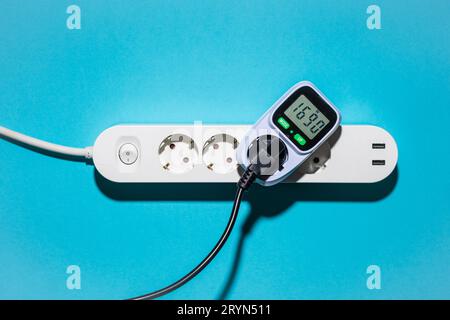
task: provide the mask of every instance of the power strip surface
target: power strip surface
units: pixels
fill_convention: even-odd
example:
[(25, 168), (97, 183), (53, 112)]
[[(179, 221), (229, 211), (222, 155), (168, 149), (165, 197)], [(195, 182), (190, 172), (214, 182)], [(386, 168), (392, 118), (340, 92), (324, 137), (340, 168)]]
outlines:
[[(240, 167), (236, 160), (236, 148), (250, 126), (246, 125), (117, 125), (103, 131), (94, 144), (93, 161), (96, 168), (103, 177), (114, 182), (137, 183), (236, 183), (240, 176)], [(371, 183), (381, 181), (390, 175), (397, 165), (398, 151), (394, 138), (385, 130), (379, 127), (367, 125), (344, 125), (323, 145), (294, 173), (285, 181), (292, 183), (306, 182), (315, 183)]]

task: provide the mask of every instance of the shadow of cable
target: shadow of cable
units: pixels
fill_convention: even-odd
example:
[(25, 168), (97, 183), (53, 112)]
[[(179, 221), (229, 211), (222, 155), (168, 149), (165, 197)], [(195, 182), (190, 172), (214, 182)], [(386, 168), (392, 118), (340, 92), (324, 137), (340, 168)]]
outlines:
[[(282, 213), (297, 201), (338, 202), (374, 202), (383, 199), (393, 191), (398, 181), (398, 168), (396, 168), (389, 177), (377, 183), (369, 184), (332, 184), (302, 183), (298, 184), (282, 183), (269, 188), (265, 188), (255, 184), (243, 199), (250, 203), (250, 211), (243, 224), (231, 269), (224, 286), (218, 298), (226, 300), (236, 277), (243, 252), (246, 238), (260, 218), (272, 218)], [(159, 183), (147, 184), (115, 183), (110, 181), (101, 176), (102, 175), (95, 170), (95, 182), (103, 194), (111, 199), (118, 201), (147, 201), (151, 200), (168, 201), (197, 201), (201, 200), (232, 201), (234, 197), (236, 184), (219, 183), (205, 184), (200, 183), (170, 184)]]
[(243, 252), (246, 238), (250, 233), (260, 218), (271, 218), (280, 214), (297, 201), (325, 201), (374, 202), (382, 199), (392, 192), (396, 185), (398, 180), (398, 168), (395, 168), (391, 175), (383, 181), (373, 184), (300, 184), (293, 189), (291, 185), (283, 184), (270, 188), (280, 188), (269, 193), (265, 192), (262, 187), (258, 186), (252, 190), (249, 194), (248, 200), (251, 206), (251, 210), (242, 226), (241, 231), (232, 266), (225, 284), (218, 298), (221, 300), (227, 299), (236, 277)]

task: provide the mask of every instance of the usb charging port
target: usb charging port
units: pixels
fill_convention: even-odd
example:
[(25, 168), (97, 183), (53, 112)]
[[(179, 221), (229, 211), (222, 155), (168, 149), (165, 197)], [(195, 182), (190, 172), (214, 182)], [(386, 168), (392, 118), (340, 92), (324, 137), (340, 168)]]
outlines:
[(385, 164), (385, 160), (372, 160), (372, 165), (375, 166), (384, 166)]
[(372, 149), (385, 149), (386, 147), (385, 143), (372, 143)]

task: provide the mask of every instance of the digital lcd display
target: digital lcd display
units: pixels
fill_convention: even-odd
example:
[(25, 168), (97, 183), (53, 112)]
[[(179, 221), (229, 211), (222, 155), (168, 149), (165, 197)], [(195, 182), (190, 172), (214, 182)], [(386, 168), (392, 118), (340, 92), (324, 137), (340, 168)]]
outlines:
[(284, 113), (289, 120), (296, 126), (311, 140), (331, 121), (304, 95), (300, 95)]

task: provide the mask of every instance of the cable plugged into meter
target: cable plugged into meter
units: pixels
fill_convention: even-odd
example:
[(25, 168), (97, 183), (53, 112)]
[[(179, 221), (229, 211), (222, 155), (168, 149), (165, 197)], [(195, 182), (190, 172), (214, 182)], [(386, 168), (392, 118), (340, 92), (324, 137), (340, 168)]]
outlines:
[(196, 276), (200, 272), (213, 260), (228, 238), (234, 226), (244, 191), (248, 189), (256, 181), (265, 186), (269, 186), (279, 183), (287, 177), (304, 162), (336, 131), (340, 124), (340, 115), (337, 109), (312, 83), (304, 81), (295, 85), (264, 114), (250, 130), (244, 138), (242, 143), (237, 150), (239, 161), (245, 170), (238, 183), (238, 188), (230, 218), (226, 227), (221, 237), (209, 254), (190, 272), (178, 281), (162, 289), (136, 298), (137, 299), (153, 299), (166, 294), (180, 287)]
[(154, 292), (134, 298), (134, 300), (146, 300), (158, 298), (173, 291), (182, 286), (192, 279), (204, 269), (215, 257), (227, 240), (233, 229), (238, 213), (243, 196), (244, 191), (249, 189), (256, 179), (264, 179), (269, 176), (270, 168), (279, 168), (283, 164), (287, 157), (287, 151), (283, 143), (276, 137), (266, 135), (258, 138), (253, 141), (248, 151), (249, 159), (251, 163), (244, 172), (237, 184), (238, 187), (230, 217), (224, 231), (216, 244), (207, 256), (191, 271), (179, 280), (168, 286)]

